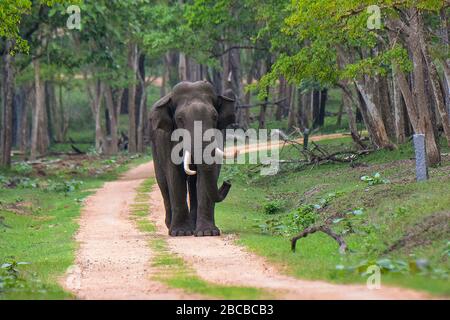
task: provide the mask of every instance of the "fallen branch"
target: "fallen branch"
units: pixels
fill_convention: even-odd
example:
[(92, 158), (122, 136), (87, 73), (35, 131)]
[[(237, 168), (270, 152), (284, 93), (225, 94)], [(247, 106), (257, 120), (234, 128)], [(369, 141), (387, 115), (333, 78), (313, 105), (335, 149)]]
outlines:
[(74, 150), (76, 154), (79, 154), (82, 155), (86, 153), (82, 151), (72, 144), (71, 145), (72, 150)]
[(307, 228), (304, 230), (299, 234), (291, 239), (291, 248), (294, 253), (296, 249), (296, 247), (297, 241), (302, 238), (306, 237), (311, 234), (318, 232), (322, 232), (328, 235), (338, 242), (339, 246), (339, 251), (341, 254), (345, 254), (348, 248), (347, 244), (346, 243), (342, 237), (333, 231), (328, 226), (322, 225), (320, 226), (315, 226)]

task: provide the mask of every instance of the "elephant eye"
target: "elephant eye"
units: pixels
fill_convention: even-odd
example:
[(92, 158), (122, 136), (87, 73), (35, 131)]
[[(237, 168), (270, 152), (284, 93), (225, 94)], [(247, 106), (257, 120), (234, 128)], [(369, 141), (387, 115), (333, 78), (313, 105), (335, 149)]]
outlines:
[(218, 119), (218, 115), (215, 113), (213, 113), (212, 118), (214, 122), (215, 120), (215, 123)]

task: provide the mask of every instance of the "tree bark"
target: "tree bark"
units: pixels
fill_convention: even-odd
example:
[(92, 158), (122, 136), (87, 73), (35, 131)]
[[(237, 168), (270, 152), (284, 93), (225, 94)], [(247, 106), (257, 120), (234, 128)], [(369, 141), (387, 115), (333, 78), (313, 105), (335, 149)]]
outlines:
[(131, 153), (137, 153), (137, 129), (136, 122), (137, 124), (136, 85), (136, 78), (138, 66), (138, 53), (137, 46), (134, 42), (129, 44), (128, 61), (128, 68), (130, 76), (129, 78), (128, 97), (128, 101), (129, 129), (128, 135), (129, 139), (128, 150)]
[(415, 132), (425, 134), (427, 152), (429, 164), (434, 165), (438, 164), (441, 160), (440, 151), (434, 133), (434, 129), (432, 124), (430, 108), (427, 104), (426, 87), (424, 76), (424, 69), (425, 67), (423, 55), (420, 44), (420, 33), (422, 29), (422, 22), (421, 15), (418, 9), (416, 8), (410, 10), (411, 23), (410, 23), (411, 31), (408, 40), (412, 56), (414, 66), (413, 71), (414, 80), (413, 93), (417, 100), (417, 108), (419, 112), (419, 117), (418, 121), (421, 132)]
[(382, 116), (383, 122), (385, 124), (386, 132), (389, 138), (393, 140), (396, 138), (393, 114), (394, 114), (392, 104), (390, 99), (388, 78), (383, 76), (377, 76), (377, 81), (378, 87), (380, 111)]
[(19, 139), (18, 144), (20, 152), (24, 153), (28, 150), (29, 146), (29, 120), (28, 115), (31, 103), (34, 98), (32, 98), (33, 92), (33, 88), (27, 88), (29, 87), (23, 89), (24, 95), (25, 95), (23, 104), (23, 108), (20, 114), (19, 122), (18, 126), (19, 134), (18, 133)]
[(147, 94), (145, 82), (145, 65), (143, 61), (141, 61), (139, 71), (137, 72), (138, 80), (139, 78), (140, 89), (139, 110), (137, 128), (137, 152), (142, 153), (145, 151), (144, 134), (146, 123), (146, 117), (147, 109), (146, 111)]
[(366, 108), (368, 119), (369, 128), (367, 129), (371, 131), (372, 142), (376, 148), (384, 148), (391, 149), (395, 147), (389, 140), (385, 127), (383, 120), (374, 102), (374, 96), (373, 92), (369, 92), (370, 89), (368, 89), (369, 85), (366, 86), (361, 80), (356, 80), (355, 83), (358, 90), (364, 102)]
[(14, 58), (10, 53), (14, 45), (13, 40), (7, 40), (5, 50), (3, 57), (3, 76), (2, 81), (3, 87), (3, 95), (2, 126), (0, 134), (1, 139), (0, 144), (1, 155), (0, 162), (0, 166), (11, 166), (12, 133), (13, 129), (12, 127), (14, 107), (13, 105), (14, 101), (14, 88), (15, 84), (14, 73)]
[(297, 91), (294, 85), (291, 85), (291, 88), (290, 93), (291, 91), (288, 119), (288, 131), (292, 131), (295, 126), (298, 126), (297, 121), (297, 116), (296, 101), (297, 103), (296, 95)]
[(120, 89), (116, 99), (114, 99), (112, 87), (106, 84), (104, 89), (105, 93), (105, 97), (106, 107), (108, 111), (108, 114), (110, 126), (110, 145), (105, 152), (108, 154), (118, 154), (118, 113), (120, 109), (120, 104), (124, 90), (125, 89)]
[(450, 146), (450, 119), (447, 110), (445, 102), (445, 98), (441, 89), (439, 76), (435, 65), (431, 58), (429, 53), (429, 49), (426, 41), (424, 32), (422, 28), (420, 28), (419, 37), (423, 56), (426, 63), (428, 73), (430, 81), (435, 104), (439, 113), (441, 122), (448, 145)]
[(178, 69), (179, 77), (180, 81), (186, 81), (189, 79), (188, 72), (188, 63), (187, 58), (185, 54), (180, 52), (179, 56), (179, 60)]
[[(285, 94), (286, 84), (287, 86), (286, 80), (284, 77), (280, 77), (279, 80), (279, 84), (278, 99), (280, 100), (284, 98), (285, 98)], [(275, 115), (275, 119), (279, 122), (282, 118), (283, 112), (283, 104), (281, 103), (278, 105), (277, 106)]]
[(49, 143), (48, 130), (46, 120), (47, 114), (45, 104), (45, 88), (44, 84), (41, 79), (41, 71), (39, 58), (33, 57), (32, 63), (34, 68), (35, 86), (35, 106), (34, 110), (32, 126), (31, 143), (31, 151), (30, 158), (33, 160), (40, 156), (44, 155), (47, 151)]
[(100, 80), (94, 80), (94, 83), (91, 87), (87, 81), (87, 90), (91, 101), (90, 105), (91, 109), (95, 122), (95, 148), (98, 153), (104, 153), (104, 135), (101, 124), (101, 106), (103, 94), (104, 87)]
[(319, 90), (317, 90), (313, 89), (312, 94), (311, 108), (312, 110), (313, 128), (317, 128), (319, 126), (320, 108), (320, 103), (321, 95)]
[[(393, 91), (394, 113), (394, 118), (395, 134), (397, 143), (401, 144), (406, 142), (406, 118), (404, 113), (405, 107), (405, 103), (399, 87), (398, 81), (394, 77), (392, 82), (393, 86)], [(392, 72), (395, 74), (395, 71)]]

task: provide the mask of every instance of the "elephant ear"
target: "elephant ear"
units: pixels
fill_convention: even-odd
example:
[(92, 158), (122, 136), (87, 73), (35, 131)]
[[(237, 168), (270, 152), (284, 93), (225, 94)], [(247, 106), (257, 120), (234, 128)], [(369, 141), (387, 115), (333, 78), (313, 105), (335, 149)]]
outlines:
[(232, 98), (225, 96), (220, 95), (217, 98), (215, 105), (216, 110), (217, 110), (219, 115), (218, 120), (218, 129), (221, 130), (225, 129), (230, 125), (235, 123), (236, 122), (235, 111), (235, 100)]
[(154, 104), (152, 110), (150, 114), (151, 127), (152, 131), (159, 129), (163, 130), (167, 132), (173, 132), (174, 128), (172, 113), (172, 94), (170, 93), (159, 100)]

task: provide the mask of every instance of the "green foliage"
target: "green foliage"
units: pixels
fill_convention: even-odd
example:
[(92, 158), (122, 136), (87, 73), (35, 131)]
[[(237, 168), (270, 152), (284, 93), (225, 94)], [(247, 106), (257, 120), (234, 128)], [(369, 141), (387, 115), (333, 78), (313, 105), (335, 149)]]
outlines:
[(361, 181), (367, 182), (369, 186), (372, 186), (381, 184), (385, 184), (389, 183), (389, 180), (382, 178), (380, 172), (379, 174), (378, 172), (371, 176), (363, 176), (359, 179), (361, 179)]
[[(313, 225), (320, 219), (320, 212), (324, 209), (329, 206), (332, 201), (343, 194), (339, 192), (334, 193), (329, 193), (326, 197), (322, 198), (315, 204), (304, 204), (287, 214), (281, 214), (268, 220), (264, 223), (258, 226), (261, 232), (265, 234), (278, 235), (282, 235), (288, 237), (292, 236)], [(269, 207), (272, 211), (271, 214), (274, 214), (273, 209), (273, 204)], [(264, 208), (265, 213), (267, 213), (266, 205)]]
[(46, 189), (46, 190), (52, 192), (59, 192), (63, 193), (67, 195), (69, 193), (80, 190), (84, 182), (73, 179), (72, 179), (68, 181), (57, 182), (51, 181), (50, 180)]
[[(0, 25), (0, 38), (14, 41), (13, 52), (23, 52), (28, 53), (30, 48), (27, 41), (23, 39), (20, 33), (20, 26), (25, 16), (37, 13), (41, 7), (50, 7), (56, 4), (77, 4), (81, 0), (74, 0), (69, 2), (68, 0), (40, 0), (36, 1), (26, 0), (2, 0), (0, 7), (0, 21), (3, 21)], [(40, 18), (37, 14), (34, 18), (38, 19)]]
[(21, 162), (12, 166), (12, 171), (18, 174), (19, 175), (27, 175), (31, 174), (33, 170), (32, 167), (32, 166), (25, 162)]
[[(431, 181), (421, 184), (416, 183), (412, 172), (414, 150), (409, 142), (392, 151), (380, 150), (360, 158), (357, 162), (365, 165), (353, 168), (345, 164), (326, 164), (315, 167), (310, 170), (292, 171), (281, 171), (278, 175), (269, 177), (254, 176), (250, 187), (246, 173), (248, 168), (236, 164), (243, 176), (236, 172), (228, 199), (216, 207), (216, 221), (224, 233), (239, 234), (238, 243), (281, 267), (288, 273), (302, 279), (322, 280), (340, 283), (365, 283), (367, 278), (356, 272), (339, 271), (335, 269), (335, 265), (354, 266), (365, 260), (373, 262), (387, 257), (393, 261), (401, 260), (406, 262), (425, 259), (432, 270), (449, 270), (450, 246), (447, 235), (418, 234), (416, 240), (407, 239), (405, 245), (389, 252), (392, 245), (403, 239), (424, 220), (438, 212), (447, 212), (450, 205), (448, 168), (450, 163), (445, 157), (442, 166), (430, 169)], [(344, 193), (318, 212), (315, 226), (329, 218), (345, 218), (331, 225), (333, 231), (343, 236), (351, 250), (344, 256), (340, 255), (336, 242), (327, 235), (318, 232), (301, 240), (296, 254), (291, 253), (286, 230), (287, 223), (283, 219), (299, 208), (297, 201), (301, 198), (302, 204), (320, 204), (320, 199), (338, 189)], [(383, 274), (382, 285), (400, 286), (446, 296), (450, 295), (449, 281), (433, 272), (388, 272)], [(263, 213), (262, 204), (267, 202), (267, 194), (290, 195), (283, 212), (269, 217)], [(360, 177), (382, 171), (383, 178), (389, 179), (391, 183), (370, 187), (360, 181)], [(342, 150), (351, 145), (351, 138), (320, 142), (331, 150)], [(294, 147), (287, 147), (281, 155), (281, 159), (299, 154)], [(447, 153), (449, 149), (444, 142), (442, 152)], [(272, 218), (276, 218), (270, 226)]]
[(272, 215), (280, 212), (281, 211), (282, 211), (284, 205), (283, 201), (279, 200), (273, 200), (264, 204), (263, 209), (265, 214), (270, 215)]
[(368, 268), (372, 266), (377, 266), (382, 274), (395, 273), (400, 273), (406, 275), (417, 275), (430, 277), (434, 279), (445, 280), (449, 279), (449, 271), (441, 268), (433, 268), (427, 259), (410, 259), (406, 261), (402, 259), (392, 259), (388, 257), (384, 257), (377, 260), (364, 260), (354, 265), (347, 266), (341, 265), (336, 265), (336, 270), (357, 273), (366, 278), (369, 274), (367, 272)]
[(21, 272), (20, 267), (24, 265), (28, 265), (28, 262), (18, 262), (14, 260), (10, 260), (1, 264), (0, 269), (0, 297), (3, 292), (15, 290), (15, 289), (24, 287), (26, 283), (21, 276)]

